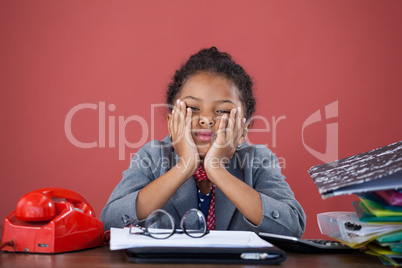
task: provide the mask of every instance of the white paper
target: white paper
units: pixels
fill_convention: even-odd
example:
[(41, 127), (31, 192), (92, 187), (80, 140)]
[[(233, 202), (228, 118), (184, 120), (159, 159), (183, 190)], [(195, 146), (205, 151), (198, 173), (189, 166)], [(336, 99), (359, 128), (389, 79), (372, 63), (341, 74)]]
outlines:
[(206, 247), (229, 248), (240, 248), (263, 247), (272, 247), (273, 245), (262, 239), (256, 234), (254, 232), (244, 231), (210, 231), (210, 233), (200, 238), (192, 238), (185, 234), (176, 234), (166, 239), (157, 239), (141, 234), (129, 234), (129, 228), (111, 228), (110, 250), (118, 250), (130, 248), (157, 247)]
[[(386, 234), (400, 230), (402, 230), (402, 223), (397, 223), (393, 224), (381, 223), (380, 222), (376, 223), (364, 222), (360, 221), (356, 213), (354, 212), (328, 212), (317, 214), (317, 218), (319, 227), (322, 234), (327, 235), (333, 238), (346, 242), (351, 243), (350, 247), (353, 246), (370, 241), (376, 237), (379, 237)], [(346, 227), (344, 223), (349, 223), (354, 224), (360, 227), (360, 230), (354, 230)]]

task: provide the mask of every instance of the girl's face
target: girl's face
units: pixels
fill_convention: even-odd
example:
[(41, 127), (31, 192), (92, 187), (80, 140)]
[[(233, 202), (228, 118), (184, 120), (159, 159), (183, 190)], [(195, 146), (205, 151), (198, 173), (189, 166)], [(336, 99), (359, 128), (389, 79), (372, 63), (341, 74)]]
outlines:
[(226, 114), (229, 116), (231, 109), (241, 106), (242, 116), (244, 118), (244, 108), (239, 97), (239, 92), (236, 86), (225, 76), (208, 72), (200, 72), (189, 77), (182, 88), (177, 98), (185, 102), (187, 106), (192, 109), (192, 136), (201, 158), (205, 156), (209, 149), (212, 145), (222, 116)]

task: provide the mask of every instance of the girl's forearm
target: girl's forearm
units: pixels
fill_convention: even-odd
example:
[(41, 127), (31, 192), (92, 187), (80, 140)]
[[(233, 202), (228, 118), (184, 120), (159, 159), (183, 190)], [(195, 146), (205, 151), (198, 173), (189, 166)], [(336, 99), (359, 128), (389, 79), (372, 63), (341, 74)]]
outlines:
[(257, 191), (242, 181), (235, 177), (231, 174), (224, 168), (214, 168), (207, 171), (207, 176), (225, 195), (248, 220), (255, 225), (259, 225), (262, 219), (262, 203), (260, 195)]
[(181, 186), (186, 181), (193, 175), (189, 173), (188, 169), (183, 165), (178, 164), (167, 172), (140, 190), (136, 202), (136, 207), (137, 219), (141, 220), (146, 218), (150, 213), (156, 209), (162, 208), (173, 195)]

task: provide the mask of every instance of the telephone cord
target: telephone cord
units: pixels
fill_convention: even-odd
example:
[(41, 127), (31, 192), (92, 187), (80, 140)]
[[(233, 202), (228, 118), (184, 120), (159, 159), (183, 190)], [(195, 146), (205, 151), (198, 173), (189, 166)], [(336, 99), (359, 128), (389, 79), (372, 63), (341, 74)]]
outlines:
[(16, 241), (14, 240), (10, 240), (5, 242), (4, 242), (0, 244), (0, 250), (7, 246), (13, 247), (15, 251), (16, 245)]

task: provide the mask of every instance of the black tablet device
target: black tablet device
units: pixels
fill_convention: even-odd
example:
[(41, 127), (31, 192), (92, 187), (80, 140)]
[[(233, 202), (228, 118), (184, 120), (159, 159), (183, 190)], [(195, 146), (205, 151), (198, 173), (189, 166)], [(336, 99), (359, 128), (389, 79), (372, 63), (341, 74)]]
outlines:
[(286, 251), (289, 251), (305, 253), (350, 253), (356, 250), (349, 247), (337, 241), (318, 239), (302, 239), (294, 237), (282, 235), (267, 233), (260, 232), (258, 235), (263, 239)]

